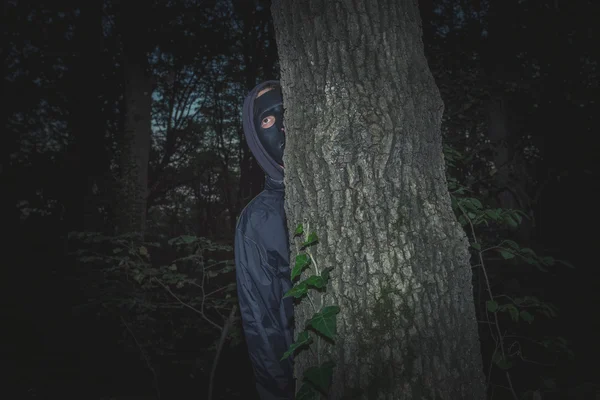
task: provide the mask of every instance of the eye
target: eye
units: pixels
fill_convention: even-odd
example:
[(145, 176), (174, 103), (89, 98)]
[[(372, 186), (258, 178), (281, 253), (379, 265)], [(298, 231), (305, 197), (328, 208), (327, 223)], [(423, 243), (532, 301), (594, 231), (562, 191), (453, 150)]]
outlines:
[(266, 116), (261, 122), (261, 127), (267, 129), (265, 128), (269, 128), (274, 125), (275, 120), (275, 117), (273, 116)]

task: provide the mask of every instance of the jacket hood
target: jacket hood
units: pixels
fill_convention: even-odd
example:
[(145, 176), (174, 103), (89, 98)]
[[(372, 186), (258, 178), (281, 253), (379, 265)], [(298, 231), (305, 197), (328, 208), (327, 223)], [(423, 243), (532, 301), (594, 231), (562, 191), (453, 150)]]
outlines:
[(284, 168), (276, 162), (272, 158), (266, 151), (261, 144), (255, 129), (253, 120), (254, 112), (254, 100), (259, 92), (266, 87), (275, 85), (280, 86), (279, 81), (275, 80), (270, 80), (259, 84), (251, 90), (245, 99), (242, 112), (243, 127), (246, 141), (253, 155), (267, 176), (278, 183), (282, 183), (284, 178)]

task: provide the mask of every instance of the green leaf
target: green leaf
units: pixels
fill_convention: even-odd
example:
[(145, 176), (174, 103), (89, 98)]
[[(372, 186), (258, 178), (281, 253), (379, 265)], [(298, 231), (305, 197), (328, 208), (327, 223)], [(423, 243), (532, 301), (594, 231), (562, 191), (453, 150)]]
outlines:
[(311, 319), (307, 321), (307, 326), (311, 326), (318, 332), (331, 340), (335, 340), (336, 331), (336, 314), (340, 313), (340, 308), (337, 306), (328, 306), (323, 308), (320, 312), (315, 313)]
[(515, 255), (511, 252), (504, 249), (498, 249), (498, 250), (504, 259), (511, 259), (515, 257)]
[(511, 217), (516, 220), (517, 224), (521, 224), (522, 222), (522, 216), (517, 212), (515, 212), (511, 214)]
[(306, 241), (302, 244), (302, 248), (305, 248), (314, 244), (318, 241), (318, 238), (316, 233), (315, 232), (311, 232), (308, 237)]
[(554, 258), (550, 256), (544, 256), (546, 257), (542, 257), (541, 260), (544, 265), (548, 265), (550, 266), (554, 265)]
[(460, 204), (466, 208), (468, 212), (478, 212), (482, 207), (482, 205), (478, 199), (472, 198), (465, 198), (460, 201)]
[(493, 360), (496, 365), (500, 368), (504, 370), (507, 370), (512, 367), (512, 362), (505, 357), (503, 357), (501, 353), (495, 353), (493, 357)]
[(475, 211), (482, 209), (483, 207), (483, 206), (480, 201), (476, 198), (467, 198), (468, 202), (472, 209), (477, 210)]
[(319, 289), (323, 288), (326, 284), (324, 280), (321, 276), (317, 276), (313, 275), (309, 277), (304, 281), (310, 287), (316, 288)]
[(300, 224), (296, 227), (296, 229), (294, 233), (294, 237), (301, 235), (304, 233), (303, 226), (304, 225)]
[(479, 250), (481, 250), (481, 244), (477, 243), (471, 243), (471, 245), (474, 249)]
[(237, 292), (237, 286), (236, 282), (232, 282), (227, 285), (225, 290), (226, 292), (231, 291)]
[(309, 334), (309, 332), (305, 330), (299, 334), (297, 339), (284, 354), (280, 361), (282, 361), (287, 358), (292, 354), (299, 348), (303, 346), (309, 345), (312, 341), (312, 339)]
[(486, 307), (489, 312), (496, 312), (498, 309), (498, 304), (497, 302), (492, 300), (488, 300), (487, 302), (486, 300)]
[(307, 286), (306, 281), (303, 281), (297, 284), (285, 293), (284, 298), (292, 296), (297, 299), (301, 298), (302, 297), (307, 294), (308, 288), (308, 284)]
[(320, 391), (326, 395), (330, 384), (333, 373), (333, 369), (335, 365), (332, 361), (327, 361), (322, 364), (318, 367), (311, 367), (307, 368), (304, 372), (304, 379), (312, 384)]
[(526, 302), (526, 299), (525, 298), (515, 297), (513, 300), (514, 302), (517, 306), (522, 304)]
[(296, 277), (300, 276), (303, 270), (309, 265), (311, 260), (309, 256), (310, 255), (302, 253), (304, 254), (299, 254), (296, 256), (294, 268), (292, 269), (291, 276), (291, 280), (294, 281)]
[(509, 313), (511, 318), (514, 322), (518, 322), (519, 318), (519, 312), (517, 308), (512, 304), (508, 304), (502, 307), (502, 311), (507, 310), (508, 310)]
[(504, 216), (504, 221), (508, 226), (512, 228), (516, 228), (518, 227), (518, 223), (511, 215), (507, 214), (505, 215)]
[(523, 311), (520, 311), (520, 315), (523, 320), (528, 323), (532, 323), (534, 319), (534, 317), (532, 314), (525, 310), (521, 310)]
[(188, 235), (183, 235), (178, 237), (170, 239), (168, 242), (169, 246), (175, 243), (178, 244), (182, 243), (185, 244), (189, 244), (193, 243), (198, 239), (194, 236)]
[(453, 210), (457, 210), (458, 208), (458, 202), (456, 197), (454, 196), (452, 196), (451, 199), (451, 205)]
[(485, 214), (490, 218), (494, 220), (498, 220), (499, 218), (499, 214), (498, 210), (491, 209), (487, 209), (486, 211), (485, 209)]
[(514, 241), (510, 240), (506, 239), (508, 240), (504, 240), (504, 243), (508, 244), (512, 249), (519, 250), (519, 245)]
[(148, 251), (146, 247), (145, 246), (141, 246), (139, 249), (139, 254), (145, 257), (149, 256), (148, 255)]
[(535, 257), (536, 255), (534, 251), (532, 249), (528, 248), (521, 248), (520, 250), (521, 254), (525, 254), (530, 255)]
[(300, 388), (296, 395), (296, 400), (318, 400), (320, 397), (319, 393), (315, 390), (313, 386), (308, 383), (304, 382)]

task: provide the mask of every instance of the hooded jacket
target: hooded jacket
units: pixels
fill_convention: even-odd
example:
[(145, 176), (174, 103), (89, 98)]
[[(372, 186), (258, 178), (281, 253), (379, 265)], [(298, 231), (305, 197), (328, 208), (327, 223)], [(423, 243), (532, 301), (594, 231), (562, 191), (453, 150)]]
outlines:
[(254, 100), (259, 91), (270, 85), (279, 85), (279, 81), (266, 81), (255, 87), (245, 99), (242, 116), (245, 136), (249, 147), (257, 161), (265, 173), (265, 189), (247, 204), (237, 220), (234, 249), (236, 269), (237, 289), (243, 328), (250, 358), (255, 374), (257, 390), (262, 400), (288, 400), (294, 398), (294, 385), (292, 359), (280, 360), (293, 342), (293, 301), (291, 297), (283, 299), (283, 295), (291, 288), (289, 261), (289, 244), (284, 205), (283, 167), (277, 164), (268, 154), (260, 143), (253, 123), (254, 107)]

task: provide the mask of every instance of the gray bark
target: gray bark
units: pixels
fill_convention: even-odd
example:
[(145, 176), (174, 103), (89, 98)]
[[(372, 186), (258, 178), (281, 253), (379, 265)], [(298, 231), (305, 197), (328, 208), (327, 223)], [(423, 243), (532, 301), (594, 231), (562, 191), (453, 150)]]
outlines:
[[(281, 66), (287, 140), (285, 157), (286, 211), (290, 232), (302, 221), (319, 235), (320, 243), (312, 249), (320, 269), (333, 266), (332, 277), (322, 304), (337, 304), (342, 308), (338, 318), (338, 338), (334, 346), (321, 344), (321, 362), (330, 357), (336, 364), (330, 399), (484, 399), (485, 389), (475, 315), (467, 239), (452, 211), (445, 177), (440, 128), (443, 104), (424, 55), (420, 17), (416, 2), (407, 0), (327, 1), (277, 0), (272, 7)], [(300, 352), (296, 358), (296, 376), (301, 379), (303, 369), (318, 364), (315, 351)], [(314, 311), (305, 300), (296, 309), (296, 332), (300, 332)], [(297, 255), (292, 244), (292, 260)]]

